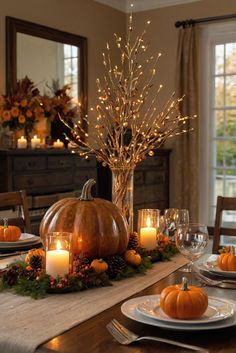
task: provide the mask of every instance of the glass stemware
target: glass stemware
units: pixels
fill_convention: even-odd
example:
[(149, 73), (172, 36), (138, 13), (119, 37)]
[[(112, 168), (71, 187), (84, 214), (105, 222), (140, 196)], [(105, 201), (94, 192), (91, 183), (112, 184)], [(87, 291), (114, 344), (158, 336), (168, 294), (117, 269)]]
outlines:
[(182, 270), (191, 273), (191, 279), (192, 277), (193, 267), (194, 261), (201, 257), (205, 250), (207, 246), (209, 238), (208, 233), (207, 226), (196, 223), (192, 223), (188, 224), (181, 224), (177, 225), (177, 228), (175, 236), (175, 242), (178, 249), (186, 258), (190, 260), (187, 268)]
[(164, 213), (164, 217), (166, 229), (167, 234), (172, 241), (175, 241), (175, 234), (177, 227), (178, 224), (184, 224), (188, 225), (189, 223), (189, 213), (187, 209), (182, 209), (172, 208), (168, 208), (170, 209), (165, 209)]
[(177, 225), (180, 224), (184, 224), (188, 225), (189, 223), (189, 211), (186, 209), (178, 209), (177, 212), (177, 219), (176, 221)]
[(177, 222), (177, 214), (178, 210), (179, 209), (175, 208), (164, 209), (164, 217), (166, 229), (166, 232), (170, 239), (174, 241), (174, 236), (176, 228)]

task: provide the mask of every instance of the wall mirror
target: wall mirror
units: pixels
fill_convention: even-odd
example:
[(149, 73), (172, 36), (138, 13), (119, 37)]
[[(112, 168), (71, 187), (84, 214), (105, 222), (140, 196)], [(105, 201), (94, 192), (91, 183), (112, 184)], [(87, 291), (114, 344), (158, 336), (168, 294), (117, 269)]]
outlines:
[[(41, 25), (18, 19), (11, 17), (6, 17), (6, 91), (9, 95), (14, 89), (18, 80), (28, 77), (40, 91), (40, 94), (53, 94), (53, 87), (61, 88), (67, 84), (71, 87), (70, 94), (75, 101), (79, 101), (86, 112), (87, 106), (87, 39), (83, 37)], [(57, 138), (61, 138), (65, 141), (64, 137), (65, 127), (60, 121), (53, 123), (51, 134), (53, 139)]]
[(8, 94), (13, 90), (18, 80), (23, 78), (27, 75), (39, 89), (41, 94), (48, 93), (48, 88), (52, 87), (52, 82), (58, 82), (59, 88), (68, 83), (71, 88), (71, 95), (79, 100), (86, 109), (87, 85), (87, 42), (86, 38), (41, 25), (10, 17), (6, 17), (6, 90)]

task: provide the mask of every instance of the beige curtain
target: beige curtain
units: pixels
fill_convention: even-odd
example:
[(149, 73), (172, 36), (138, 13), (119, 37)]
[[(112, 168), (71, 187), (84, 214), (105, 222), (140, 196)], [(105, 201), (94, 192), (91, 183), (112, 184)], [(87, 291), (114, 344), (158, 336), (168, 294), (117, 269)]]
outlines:
[[(185, 208), (189, 210), (191, 221), (198, 221), (198, 197), (199, 193), (198, 188), (198, 161), (199, 157), (198, 148), (198, 118), (188, 121), (187, 128), (189, 129), (193, 128), (195, 130), (181, 135), (176, 138), (176, 144), (174, 150), (174, 158), (175, 178), (174, 182), (175, 198), (174, 202), (176, 208)], [(179, 31), (179, 35), (177, 57), (176, 82), (176, 94), (180, 97), (185, 96), (185, 97), (180, 107), (181, 114), (184, 116), (193, 116), (198, 113), (198, 62), (197, 35), (196, 28), (191, 26), (187, 28), (181, 28)]]

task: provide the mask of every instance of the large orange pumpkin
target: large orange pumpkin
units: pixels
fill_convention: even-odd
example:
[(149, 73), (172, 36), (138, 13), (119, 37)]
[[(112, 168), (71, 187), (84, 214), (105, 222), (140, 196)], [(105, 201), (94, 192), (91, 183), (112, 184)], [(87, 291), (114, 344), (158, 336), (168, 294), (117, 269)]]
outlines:
[(230, 251), (226, 253), (222, 253), (218, 258), (218, 264), (219, 268), (225, 271), (236, 271), (236, 258), (235, 249), (232, 245), (230, 248)]
[(201, 288), (193, 286), (188, 286), (187, 279), (183, 276), (182, 284), (178, 285), (173, 285), (169, 286), (162, 290), (160, 298), (160, 306), (163, 311), (171, 318), (184, 319), (195, 319), (201, 317), (206, 310), (208, 306), (208, 296)]
[(91, 189), (96, 180), (90, 179), (84, 185), (80, 198), (66, 198), (57, 202), (48, 209), (41, 222), (40, 227), (40, 235), (44, 243), (47, 232), (64, 231), (73, 233), (73, 248), (74, 254), (78, 254), (82, 252), (85, 256), (92, 258), (98, 258), (112, 255), (122, 253), (126, 250), (128, 242), (128, 227), (126, 219), (116, 205), (107, 200), (91, 197)]

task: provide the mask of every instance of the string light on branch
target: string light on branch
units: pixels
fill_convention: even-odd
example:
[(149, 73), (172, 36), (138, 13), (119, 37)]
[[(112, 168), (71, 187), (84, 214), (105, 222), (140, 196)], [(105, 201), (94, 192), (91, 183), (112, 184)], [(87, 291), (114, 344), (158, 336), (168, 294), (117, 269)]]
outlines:
[[(158, 105), (158, 96), (163, 87), (162, 83), (155, 89), (154, 78), (157, 72), (157, 65), (162, 53), (148, 56), (148, 46), (145, 42), (146, 27), (140, 35), (133, 39), (133, 19), (131, 12), (129, 19), (127, 42), (115, 33), (114, 35), (116, 46), (120, 53), (120, 63), (113, 64), (110, 54), (110, 44), (106, 43), (106, 51), (101, 55), (105, 73), (102, 80), (97, 78), (96, 82), (98, 95), (98, 103), (95, 109), (91, 108), (90, 112), (93, 116), (87, 116), (82, 113), (80, 105), (80, 116), (76, 124), (72, 127), (61, 118), (64, 124), (70, 129), (72, 136), (73, 150), (85, 158), (94, 155), (103, 165), (107, 165), (111, 168), (124, 167), (128, 165), (132, 168), (148, 156), (154, 156), (153, 150), (160, 147), (167, 139), (181, 134), (191, 130), (186, 123), (189, 119), (193, 119), (197, 116), (190, 117), (180, 116), (179, 106), (185, 97), (175, 97), (174, 92), (161, 109)], [(150, 21), (147, 21), (146, 26), (150, 26)], [(89, 122), (91, 127), (87, 133)], [(129, 6), (133, 9), (133, 3)], [(94, 121), (94, 125), (90, 124)]]

